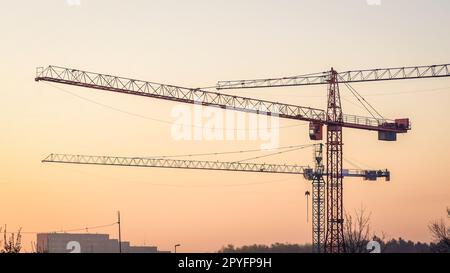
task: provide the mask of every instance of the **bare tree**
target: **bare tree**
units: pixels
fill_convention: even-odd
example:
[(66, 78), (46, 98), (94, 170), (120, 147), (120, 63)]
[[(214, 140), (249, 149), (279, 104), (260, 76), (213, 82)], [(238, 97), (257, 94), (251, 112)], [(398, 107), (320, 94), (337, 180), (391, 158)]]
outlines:
[[(447, 226), (443, 219), (441, 219), (434, 222), (433, 222), (429, 225), (429, 229), (431, 232), (435, 241), (435, 243), (439, 245), (440, 247), (438, 251), (441, 252), (450, 252), (450, 226)], [(450, 218), (450, 208), (447, 208), (447, 217)]]
[[(12, 232), (8, 238), (7, 233), (6, 224), (4, 230), (3, 242), (0, 241), (0, 243), (3, 243), (3, 247), (0, 251), (0, 253), (18, 253), (20, 252), (22, 248), (21, 241), (22, 238), (21, 233), (21, 227), (18, 231), (17, 234), (13, 233)], [(1, 234), (1, 230), (0, 228), (0, 232)]]
[(355, 217), (346, 212), (345, 211), (344, 234), (344, 240), (346, 252), (353, 253), (366, 253), (367, 251), (366, 247), (368, 242), (370, 241), (370, 213), (367, 213), (365, 208), (362, 207), (359, 211), (356, 211)]

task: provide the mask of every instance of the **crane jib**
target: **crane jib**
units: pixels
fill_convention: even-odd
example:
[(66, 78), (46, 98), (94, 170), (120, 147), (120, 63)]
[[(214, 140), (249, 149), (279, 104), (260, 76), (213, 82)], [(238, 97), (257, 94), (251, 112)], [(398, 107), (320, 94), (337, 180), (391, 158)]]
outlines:
[[(340, 83), (354, 83), (363, 82), (384, 81), (397, 80), (414, 79), (429, 78), (450, 77), (450, 64), (438, 64), (440, 65), (417, 66), (389, 68), (383, 68), (337, 72), (337, 78)], [(289, 77), (272, 78), (248, 80), (239, 80), (219, 81), (216, 86), (217, 90), (228, 89), (262, 88), (297, 86), (310, 85), (319, 85), (328, 84), (331, 77), (330, 74), (331, 71), (326, 72), (304, 75)]]
[(45, 81), (115, 92), (156, 98), (180, 102), (214, 107), (251, 113), (277, 116), (281, 118), (291, 119), (311, 122), (312, 124), (329, 125), (337, 125), (342, 127), (375, 131), (393, 134), (404, 133), (411, 128), (409, 125), (399, 124), (396, 120), (380, 119), (350, 115), (343, 115), (342, 122), (337, 123), (328, 121), (324, 110), (309, 107), (305, 107), (282, 103), (212, 92), (202, 90), (155, 83), (102, 74), (54, 66), (47, 66), (49, 67), (37, 69), (36, 81)]

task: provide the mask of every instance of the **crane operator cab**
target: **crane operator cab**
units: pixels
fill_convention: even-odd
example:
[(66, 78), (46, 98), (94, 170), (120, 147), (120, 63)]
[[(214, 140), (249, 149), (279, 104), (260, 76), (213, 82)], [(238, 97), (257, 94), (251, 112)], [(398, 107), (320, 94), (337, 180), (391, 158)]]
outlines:
[(309, 136), (311, 140), (322, 140), (323, 138), (323, 124), (318, 122), (310, 122), (309, 125)]

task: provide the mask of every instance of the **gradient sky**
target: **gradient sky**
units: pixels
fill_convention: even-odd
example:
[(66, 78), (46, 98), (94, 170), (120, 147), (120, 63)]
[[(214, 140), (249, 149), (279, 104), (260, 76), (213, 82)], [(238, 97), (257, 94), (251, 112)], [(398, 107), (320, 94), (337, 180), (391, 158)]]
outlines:
[[(153, 120), (175, 121), (171, 113), (176, 103), (65, 86), (59, 86), (83, 99), (44, 83), (34, 83), (35, 67), (51, 64), (190, 87), (212, 86), (218, 80), (286, 76), (325, 71), (331, 67), (342, 70), (449, 63), (450, 41), (450, 2), (446, 0), (382, 0), (379, 6), (368, 5), (365, 0), (333, 1), (214, 1), (119, 1), (81, 0), (79, 6), (72, 6), (65, 0), (23, 1), (1, 1), (0, 24), (2, 39), (0, 45), (0, 68), (2, 97), (0, 101), (0, 159), (1, 173), (0, 224), (8, 224), (8, 230), (46, 231), (99, 225), (114, 222), (116, 210), (122, 211), (123, 238), (135, 244), (151, 244), (169, 250), (176, 243), (182, 243), (181, 251), (214, 251), (229, 243), (236, 245), (277, 242), (310, 243), (311, 227), (306, 221), (306, 200), (303, 193), (311, 186), (300, 177), (287, 175), (231, 173), (200, 171), (121, 168), (92, 166), (44, 165), (39, 161), (51, 152), (68, 153), (143, 156), (259, 149), (261, 141), (174, 141), (171, 135), (171, 125)], [(392, 173), (392, 182), (369, 183), (356, 179), (345, 180), (345, 207), (350, 213), (363, 206), (371, 213), (373, 230), (390, 238), (400, 237), (429, 242), (431, 238), (427, 226), (430, 221), (444, 217), (446, 207), (450, 205), (450, 175), (446, 172), (450, 161), (450, 79), (437, 79), (354, 84), (355, 88), (385, 116), (395, 118), (410, 117), (414, 129), (394, 143), (379, 142), (375, 133), (348, 129), (344, 130), (345, 158), (365, 168), (388, 168)], [(306, 106), (324, 108), (326, 104), (326, 86), (277, 89), (242, 90), (231, 93)], [(300, 125), (281, 129), (280, 146), (309, 144), (306, 123), (280, 119), (280, 126)], [(312, 164), (311, 149), (259, 160), (258, 162)], [(342, 88), (344, 113), (366, 115), (348, 91)], [(35, 235), (25, 235), (25, 248), (29, 247)], [(135, 114), (131, 115), (96, 104), (92, 101)], [(116, 238), (116, 228), (95, 231), (106, 232)], [(201, 159), (236, 160), (240, 156)]]

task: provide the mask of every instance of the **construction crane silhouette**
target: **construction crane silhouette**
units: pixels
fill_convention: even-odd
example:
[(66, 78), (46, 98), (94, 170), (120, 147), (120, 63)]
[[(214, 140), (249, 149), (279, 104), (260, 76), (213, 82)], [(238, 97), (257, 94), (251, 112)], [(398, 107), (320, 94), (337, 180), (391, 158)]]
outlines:
[[(64, 163), (88, 165), (118, 166), (133, 167), (165, 168), (188, 169), (204, 170), (227, 171), (249, 172), (303, 175), (308, 180), (312, 180), (317, 174), (315, 170), (308, 166), (259, 163), (228, 162), (218, 161), (204, 161), (180, 159), (147, 158), (145, 157), (128, 157), (106, 156), (80, 155), (68, 154), (51, 154), (41, 161), (44, 163)], [(344, 176), (349, 177), (360, 177), (366, 180), (375, 180), (382, 177), (389, 181), (391, 173), (387, 170), (370, 170), (344, 169)]]
[[(37, 68), (35, 80), (59, 83), (102, 90), (202, 105), (265, 115), (273, 115), (284, 118), (309, 122), (309, 133), (310, 139), (319, 141), (323, 139), (323, 125), (327, 126), (326, 159), (326, 168), (316, 163), (315, 171), (308, 171), (313, 184), (313, 240), (317, 252), (345, 252), (345, 246), (343, 230), (343, 186), (342, 182), (344, 176), (359, 176), (363, 173), (368, 180), (372, 180), (383, 172), (373, 171), (347, 172), (343, 169), (342, 128), (349, 128), (378, 132), (378, 139), (384, 141), (397, 141), (397, 134), (407, 133), (411, 128), (410, 122), (407, 118), (391, 120), (383, 117), (348, 83), (393, 80), (445, 77), (450, 76), (449, 64), (437, 65), (348, 71), (339, 73), (333, 68), (329, 71), (320, 73), (291, 77), (252, 80), (220, 81), (216, 85), (217, 90), (228, 89), (279, 87), (328, 84), (327, 111), (319, 109), (225, 94), (198, 89), (169, 85), (114, 76), (55, 66), (41, 67)], [(365, 117), (343, 114), (340, 97), (339, 83), (345, 84), (373, 117)], [(45, 162), (80, 163), (85, 158), (79, 157), (77, 161), (64, 162), (64, 160), (52, 160), (55, 155), (51, 155)], [(318, 157), (322, 157), (322, 150), (321, 146), (316, 152)], [(127, 158), (107, 157), (106, 159), (125, 159)], [(91, 160), (100, 158), (87, 156)], [(251, 167), (261, 167), (252, 164)], [(327, 178), (325, 183), (323, 176)], [(126, 164), (116, 164), (122, 166)]]
[[(315, 144), (314, 155), (315, 165), (314, 169), (308, 166), (271, 164), (261, 163), (228, 162), (214, 161), (203, 161), (180, 159), (148, 158), (142, 157), (93, 156), (89, 155), (57, 154), (51, 154), (41, 161), (44, 163), (59, 163), (89, 165), (119, 166), (132, 167), (166, 168), (187, 169), (203, 170), (248, 172), (265, 173), (304, 175), (305, 180), (312, 181), (314, 195), (318, 197), (313, 203), (313, 209), (312, 214), (315, 221), (313, 221), (313, 252), (320, 252), (323, 245), (321, 238), (317, 236), (323, 233), (325, 226), (324, 216), (325, 184), (323, 176), (326, 175), (322, 161), (322, 144)], [(343, 176), (348, 177), (359, 177), (364, 179), (373, 181), (384, 177), (386, 181), (390, 181), (390, 172), (387, 170), (371, 170), (343, 169)], [(309, 190), (306, 195), (309, 196)]]
[[(323, 195), (323, 182), (318, 178), (313, 181), (313, 220), (314, 244), (317, 251), (322, 251), (323, 234), (325, 234), (323, 252), (345, 252), (343, 208), (343, 149), (342, 128), (347, 127), (357, 129), (378, 131), (378, 140), (385, 141), (397, 141), (397, 133), (405, 133), (412, 128), (409, 119), (386, 120), (348, 83), (427, 78), (444, 77), (450, 77), (449, 64), (438, 65), (392, 68), (347, 71), (339, 73), (332, 68), (328, 71), (320, 73), (299, 76), (278, 78), (247, 80), (219, 81), (217, 85), (217, 90), (230, 89), (255, 88), (285, 87), (328, 84), (327, 101), (327, 111), (323, 121), (310, 120), (310, 140), (322, 140), (323, 125), (327, 125), (326, 151), (327, 163), (326, 161), (327, 179), (325, 184), (326, 190), (326, 229), (324, 230), (319, 227), (314, 227), (315, 223), (323, 223), (323, 219), (319, 219), (322, 215), (320, 210), (324, 208), (319, 197)], [(358, 99), (374, 119), (344, 115), (342, 110), (339, 87), (339, 83), (344, 83)]]

